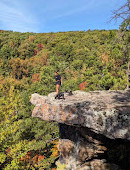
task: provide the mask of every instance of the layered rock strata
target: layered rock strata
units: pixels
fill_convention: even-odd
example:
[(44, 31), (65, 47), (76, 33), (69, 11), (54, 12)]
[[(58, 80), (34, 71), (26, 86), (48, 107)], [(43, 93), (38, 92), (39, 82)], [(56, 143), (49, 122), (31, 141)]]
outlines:
[(76, 170), (80, 169), (84, 170), (94, 169), (92, 170), (101, 169), (120, 169), (115, 163), (123, 167), (123, 164), (126, 170), (129, 165), (129, 161), (130, 135), (130, 92), (126, 91), (100, 91), (90, 92), (76, 91), (70, 96), (65, 92), (65, 100), (55, 100), (55, 93), (51, 93), (47, 96), (41, 96), (37, 93), (33, 94), (30, 101), (35, 107), (32, 113), (32, 116), (41, 118), (43, 120), (51, 121), (55, 121), (59, 123), (60, 134), (59, 149), (60, 153), (60, 157), (59, 161), (64, 164), (66, 164), (66, 170)]

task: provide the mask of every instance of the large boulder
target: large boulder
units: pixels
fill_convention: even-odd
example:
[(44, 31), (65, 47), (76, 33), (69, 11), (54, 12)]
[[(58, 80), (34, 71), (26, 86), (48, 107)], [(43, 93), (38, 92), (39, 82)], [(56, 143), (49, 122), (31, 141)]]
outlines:
[(43, 120), (51, 121), (55, 121), (59, 123), (76, 126), (81, 126), (89, 128), (93, 131), (104, 135), (108, 137), (113, 139), (118, 138), (126, 139), (130, 140), (130, 92), (126, 91), (97, 91), (91, 92), (75, 91), (70, 97), (66, 92), (65, 95), (65, 100), (56, 100), (55, 97), (55, 93), (50, 93), (47, 98), (47, 96), (41, 96), (37, 94), (32, 94), (31, 100), (33, 105), (34, 103), (35, 107), (32, 113), (32, 116), (41, 118)]
[(90, 170), (88, 169), (97, 170), (112, 170), (129, 169), (130, 163), (130, 98), (130, 92), (126, 91), (97, 91), (91, 92), (75, 91), (72, 96), (65, 92), (65, 99), (56, 100), (55, 98), (56, 92), (51, 93), (47, 96), (42, 96), (38, 94), (32, 94), (30, 102), (31, 101), (35, 106), (31, 116), (41, 118), (42, 120), (53, 121), (57, 122), (59, 125), (60, 138), (59, 142), (58, 147), (60, 154), (59, 160), (57, 162), (57, 168), (64, 164), (66, 170)]

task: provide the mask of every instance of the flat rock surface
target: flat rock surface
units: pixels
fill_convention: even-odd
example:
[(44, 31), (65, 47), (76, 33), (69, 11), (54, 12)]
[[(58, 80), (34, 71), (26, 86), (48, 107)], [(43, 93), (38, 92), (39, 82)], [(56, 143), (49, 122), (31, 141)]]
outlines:
[(92, 130), (97, 133), (103, 134), (108, 137), (113, 139), (118, 138), (120, 138), (130, 140), (130, 92), (126, 91), (99, 91), (87, 92), (79, 91), (75, 91), (74, 90), (73, 95), (69, 96), (68, 93), (64, 93), (65, 99), (56, 100), (55, 97), (56, 93), (55, 92), (51, 93), (47, 96), (42, 96), (36, 93), (31, 95), (31, 103), (35, 105), (35, 107), (32, 113), (32, 116), (41, 118), (43, 120), (51, 121), (55, 121), (59, 123), (62, 123), (75, 126), (81, 126), (90, 128)]

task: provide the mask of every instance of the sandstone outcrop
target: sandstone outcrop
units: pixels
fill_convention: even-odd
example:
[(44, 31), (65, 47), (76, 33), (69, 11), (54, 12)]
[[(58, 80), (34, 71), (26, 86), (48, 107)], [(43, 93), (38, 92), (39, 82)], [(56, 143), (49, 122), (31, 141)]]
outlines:
[[(123, 164), (123, 160), (127, 162), (125, 167), (126, 169), (129, 163), (128, 153), (130, 145), (130, 92), (126, 91), (98, 91), (90, 92), (76, 91), (71, 95), (69, 97), (68, 93), (65, 93), (65, 100), (59, 99), (61, 100), (55, 100), (55, 93), (51, 93), (47, 96), (42, 96), (36, 93), (32, 95), (30, 102), (35, 105), (35, 107), (32, 113), (32, 116), (41, 118), (43, 120), (59, 122), (60, 134), (59, 150), (61, 155), (59, 161), (66, 164), (66, 170), (91, 169), (120, 169), (118, 166), (114, 165), (111, 160), (116, 159), (116, 161), (121, 154), (124, 156), (119, 164)], [(123, 147), (126, 149), (121, 149)], [(118, 161), (115, 162), (118, 163)]]

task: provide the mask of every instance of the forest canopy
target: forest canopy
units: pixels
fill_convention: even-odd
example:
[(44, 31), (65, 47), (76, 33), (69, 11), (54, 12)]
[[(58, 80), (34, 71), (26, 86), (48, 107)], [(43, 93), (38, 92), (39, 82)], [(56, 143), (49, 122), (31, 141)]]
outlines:
[(58, 125), (55, 123), (49, 123), (45, 121), (41, 121), (40, 119), (31, 117), (31, 113), (34, 106), (31, 105), (29, 101), (32, 93), (38, 93), (42, 95), (46, 95), (51, 92), (55, 91), (55, 86), (54, 73), (57, 69), (63, 78), (63, 84), (60, 91), (79, 90), (89, 91), (100, 90), (124, 90), (127, 85), (127, 78), (126, 74), (127, 64), (130, 54), (130, 31), (121, 32), (120, 30), (94, 30), (69, 32), (47, 33), (21, 33), (17, 32), (0, 30), (0, 168), (9, 169), (34, 169), (38, 168), (51, 169), (55, 160), (58, 156), (58, 151), (56, 147), (58, 138)]

